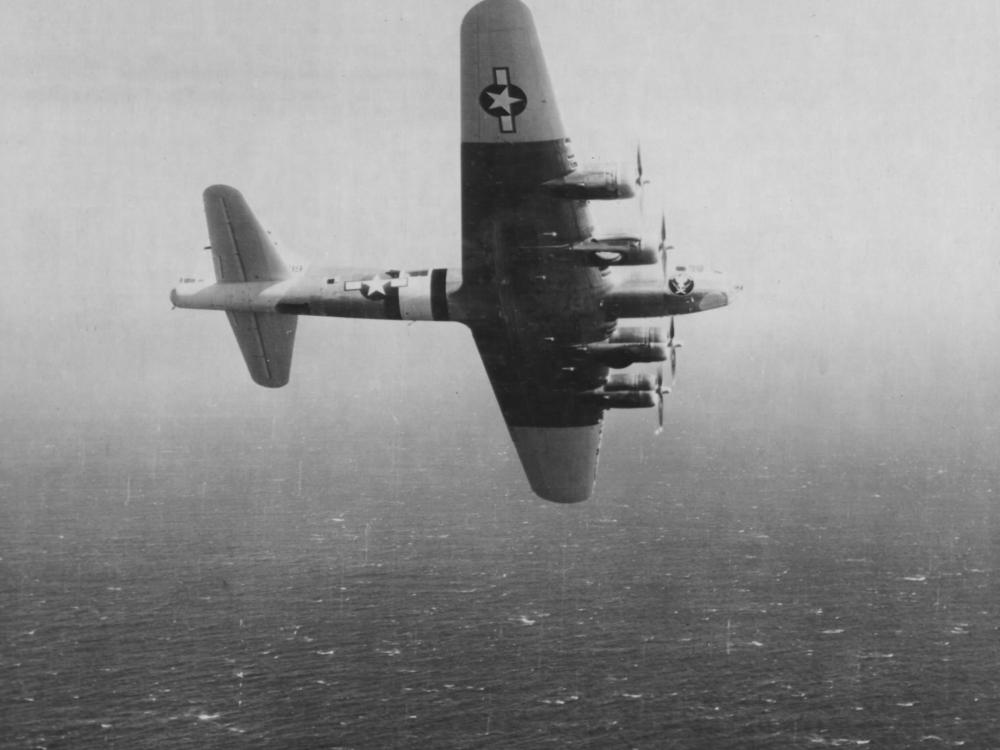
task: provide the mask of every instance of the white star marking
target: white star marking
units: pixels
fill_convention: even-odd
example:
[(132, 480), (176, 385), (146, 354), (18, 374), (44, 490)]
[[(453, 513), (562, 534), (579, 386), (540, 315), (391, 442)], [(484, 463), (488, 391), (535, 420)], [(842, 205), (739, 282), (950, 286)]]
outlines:
[(508, 115), (512, 114), (511, 105), (515, 102), (523, 101), (520, 97), (511, 97), (509, 87), (504, 87), (503, 91), (499, 94), (495, 94), (491, 92), (486, 92), (493, 100), (489, 108), (492, 110), (497, 109), (503, 109)]
[(384, 286), (387, 280), (379, 275), (377, 275), (371, 279), (364, 282), (361, 290), (364, 295), (371, 299), (379, 299), (385, 296)]

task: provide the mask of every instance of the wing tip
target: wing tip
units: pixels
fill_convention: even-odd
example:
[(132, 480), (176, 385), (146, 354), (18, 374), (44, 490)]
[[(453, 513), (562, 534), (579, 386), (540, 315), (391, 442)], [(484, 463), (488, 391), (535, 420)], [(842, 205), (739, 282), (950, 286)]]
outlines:
[(566, 488), (558, 487), (539, 487), (532, 484), (532, 489), (535, 494), (542, 499), (551, 502), (559, 504), (575, 504), (583, 502), (589, 499), (593, 493), (593, 483), (589, 488), (582, 492), (573, 487)]
[(289, 380), (287, 376), (279, 380), (266, 380), (258, 377), (251, 373), (251, 377), (254, 383), (260, 386), (272, 389), (277, 389), (283, 387), (288, 384)]
[(214, 184), (205, 188), (203, 192), (203, 199), (207, 201), (214, 198), (227, 199), (234, 199), (232, 198), (244, 199), (239, 190), (231, 186), (223, 184)]
[(522, 0), (482, 0), (467, 11), (464, 17), (463, 23), (470, 23), (486, 16), (495, 23), (499, 21), (532, 21), (531, 11)]
[(596, 482), (597, 468), (602, 427), (600, 423), (594, 425), (566, 427), (541, 427), (509, 426), (510, 432), (532, 490), (541, 498), (551, 502), (566, 504), (583, 502), (592, 496)]

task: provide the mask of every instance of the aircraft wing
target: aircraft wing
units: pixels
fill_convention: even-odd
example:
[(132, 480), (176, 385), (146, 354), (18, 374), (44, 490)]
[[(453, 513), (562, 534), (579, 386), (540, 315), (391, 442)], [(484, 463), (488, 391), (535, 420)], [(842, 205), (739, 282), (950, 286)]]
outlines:
[(497, 260), (492, 246), (496, 240), (515, 240), (524, 245), (547, 245), (577, 241), (590, 235), (592, 226), (583, 201), (566, 201), (538, 195), (539, 184), (561, 177), (577, 168), (565, 134), (532, 16), (521, 0), (485, 0), (469, 10), (462, 24), (461, 38), (463, 275), (478, 279), (492, 274)]
[(473, 336), (528, 480), (536, 494), (554, 502), (578, 502), (589, 498), (595, 484), (602, 428), (603, 409), (599, 402), (587, 395), (585, 385), (588, 379), (598, 386), (605, 368), (579, 367), (577, 362), (541, 347), (526, 350), (518, 337), (511, 337), (500, 327), (473, 327)]
[[(602, 384), (608, 368), (573, 355), (573, 344), (602, 338), (610, 333), (604, 316), (586, 296), (603, 283), (598, 271), (546, 261), (544, 248), (576, 242), (589, 236), (592, 230), (585, 202), (548, 197), (537, 189), (542, 183), (565, 176), (575, 169), (530, 11), (518, 0), (485, 0), (470, 10), (462, 24), (462, 178), (463, 276), (496, 296), (483, 309), (499, 310), (499, 315), (471, 324), (475, 341), (532, 489), (545, 499), (573, 503), (590, 497), (595, 480), (604, 409), (591, 392)], [(555, 286), (582, 290), (579, 305), (566, 307), (566, 295), (551, 295), (560, 300), (557, 308), (547, 292)]]

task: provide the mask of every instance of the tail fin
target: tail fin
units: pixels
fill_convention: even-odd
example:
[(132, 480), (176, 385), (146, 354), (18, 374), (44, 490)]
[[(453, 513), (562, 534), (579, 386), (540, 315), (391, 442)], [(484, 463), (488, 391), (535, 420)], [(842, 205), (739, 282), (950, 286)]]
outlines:
[[(281, 281), (292, 274), (277, 251), (269, 236), (256, 219), (242, 195), (234, 188), (216, 184), (206, 189), (203, 196), (217, 280), (221, 283), (235, 282)], [(280, 387), (288, 383), (297, 322), (297, 316), (277, 313), (226, 312), (252, 379), (258, 384), (268, 387)]]

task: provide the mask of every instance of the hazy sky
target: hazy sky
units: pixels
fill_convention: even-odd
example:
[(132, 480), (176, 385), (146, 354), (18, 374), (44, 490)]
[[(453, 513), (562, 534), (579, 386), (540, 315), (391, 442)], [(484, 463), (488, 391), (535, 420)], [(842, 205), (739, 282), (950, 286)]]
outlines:
[[(351, 265), (459, 265), (459, 27), (465, 2), (98, 2), (5, 2), (0, 9), (0, 139), (4, 156), (0, 214), (7, 274), (0, 305), (7, 345), (0, 372), (0, 413), (60, 416), (184, 413), (240, 408), (281, 418), (295, 406), (351, 404), (349, 430), (377, 429), (387, 420), (427, 420), (419, 405), (431, 393), (453, 411), (435, 414), (442, 428), (475, 422), (492, 441), (507, 439), (469, 335), (462, 327), (305, 319), (300, 327), (291, 384), (279, 394), (252, 385), (223, 314), (170, 310), (169, 288), (199, 263), (207, 240), (200, 191), (217, 181), (237, 185), (270, 228), (301, 255)], [(667, 208), (672, 241), (742, 278), (747, 291), (733, 308), (677, 320), (686, 344), (670, 418), (704, 422), (706, 431), (744, 430), (761, 436), (822, 434), (833, 442), (892, 438), (995, 449), (998, 413), (1000, 124), (1000, 4), (994, 1), (704, 2), (536, 0), (532, 6), (564, 118), (580, 158), (628, 159), (639, 139), (653, 184), (648, 205)], [(650, 415), (611, 413), (607, 441), (651, 431)]]

